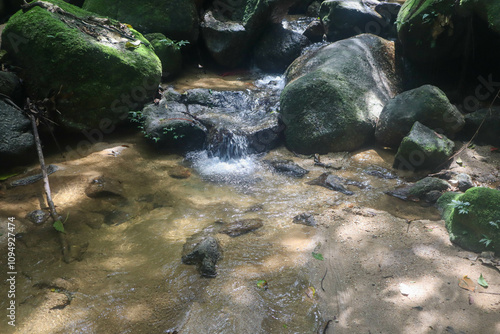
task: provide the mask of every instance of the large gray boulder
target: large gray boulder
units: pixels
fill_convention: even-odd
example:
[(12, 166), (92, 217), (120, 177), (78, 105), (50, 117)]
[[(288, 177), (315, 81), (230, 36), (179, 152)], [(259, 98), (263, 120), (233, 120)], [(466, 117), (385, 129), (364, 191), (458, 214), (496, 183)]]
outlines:
[(432, 170), (442, 165), (453, 155), (454, 143), (443, 135), (439, 134), (418, 122), (415, 122), (409, 134), (403, 139), (395, 157), (394, 168), (403, 169), (413, 171), (425, 169), (426, 170)]
[(151, 100), (158, 88), (161, 76), (161, 63), (149, 43), (141, 34), (121, 23), (97, 17), (93, 14), (59, 0), (49, 2), (35, 2), (33, 6), (12, 16), (2, 34), (2, 47), (9, 52), (16, 65), (22, 68), (28, 96), (42, 100), (49, 96), (50, 92), (56, 92), (56, 108), (61, 113), (54, 113), (57, 123), (71, 130), (100, 129), (106, 133), (115, 124), (127, 118), (128, 110), (138, 110), (147, 100)]
[(386, 146), (393, 147), (397, 147), (408, 133), (415, 122), (417, 121), (438, 132), (443, 133), (450, 138), (456, 133), (461, 130), (464, 125), (464, 118), (456, 107), (450, 103), (444, 92), (435, 86), (425, 85), (415, 89), (401, 93), (387, 103), (381, 112), (379, 120), (377, 123), (375, 135), (378, 142)]
[(289, 65), (298, 57), (299, 57), (303, 48), (310, 44), (309, 39), (303, 35), (293, 31), (286, 29), (285, 30), (281, 24), (274, 24), (264, 32), (263, 37), (257, 42), (255, 50), (255, 61), (257, 66), (261, 69), (268, 72), (280, 73), (284, 72)]
[(177, 40), (187, 40), (194, 43), (198, 38), (199, 32), (198, 24), (199, 24), (198, 14), (195, 0), (143, 0), (139, 1), (131, 0), (86, 0), (83, 6), (83, 9), (102, 15), (110, 17), (129, 24), (142, 33), (162, 33), (169, 38)]
[(201, 33), (205, 44), (209, 52), (215, 61), (222, 66), (231, 67), (235, 67), (242, 64), (258, 39), (267, 26), (274, 22), (276, 23), (280, 21), (294, 1), (286, 0), (270, 0), (266, 1), (244, 0), (235, 2), (234, 0), (218, 0), (210, 4), (207, 10), (204, 14), (201, 24)]
[(31, 122), (21, 111), (0, 99), (0, 170), (4, 170), (8, 168), (31, 162), (37, 158), (35, 150), (34, 138), (31, 132)]
[(293, 151), (305, 154), (355, 150), (374, 137), (376, 120), (388, 100), (396, 95), (401, 89), (394, 53), (394, 43), (370, 34), (364, 34), (352, 38), (336, 42), (301, 56), (292, 63), (286, 73), (287, 84), (281, 95), (281, 110), (283, 122), (286, 126), (285, 132), (286, 144)]
[(482, 127), (475, 138), (476, 141), (486, 144), (496, 146), (500, 146), (500, 107), (494, 107), (492, 108), (487, 108), (478, 110), (465, 116), (465, 125), (464, 129), (465, 135), (470, 136), (474, 135), (480, 126)]

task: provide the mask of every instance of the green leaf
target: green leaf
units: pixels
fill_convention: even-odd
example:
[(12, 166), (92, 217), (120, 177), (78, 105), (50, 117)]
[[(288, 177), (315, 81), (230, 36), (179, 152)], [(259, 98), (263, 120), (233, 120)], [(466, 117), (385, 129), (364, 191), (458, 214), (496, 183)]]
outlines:
[(482, 275), (482, 273), (481, 273), (479, 278), (478, 279), (478, 284), (485, 288), (487, 288), (489, 285), (488, 284)]
[(266, 280), (259, 280), (257, 283), (257, 287), (258, 287), (262, 289), (267, 290), (268, 288), (268, 284)]
[(312, 256), (316, 259), (322, 261), (324, 260), (323, 255), (320, 253), (318, 253), (312, 252)]
[(131, 41), (126, 42), (125, 47), (129, 49), (135, 49), (139, 47), (141, 43), (141, 41), (140, 40), (136, 40), (132, 42), (129, 42)]
[(66, 233), (64, 229), (64, 225), (63, 224), (61, 221), (62, 220), (58, 220), (54, 222), (53, 226), (57, 231), (62, 233)]
[(500, 221), (495, 221), (497, 222), (490, 221), (489, 224), (494, 227), (498, 229), (500, 229), (499, 224), (498, 224)]
[(3, 181), (11, 177), (18, 175), (20, 173), (8, 173), (6, 174), (0, 175), (0, 181)]

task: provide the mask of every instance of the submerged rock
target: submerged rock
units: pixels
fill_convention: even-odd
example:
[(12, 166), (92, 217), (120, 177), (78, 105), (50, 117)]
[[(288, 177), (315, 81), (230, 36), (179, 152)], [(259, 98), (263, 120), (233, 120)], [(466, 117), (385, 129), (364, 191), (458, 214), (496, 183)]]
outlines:
[(349, 196), (355, 193), (345, 188), (344, 184), (348, 181), (347, 180), (334, 175), (328, 174), (329, 173), (324, 173), (318, 177), (318, 178), (306, 183), (312, 185), (318, 185), (334, 191), (340, 192), (344, 194)]
[(103, 176), (99, 176), (91, 180), (86, 189), (85, 190), (86, 195), (91, 198), (122, 197), (123, 191), (123, 187), (120, 181), (107, 177)]
[(500, 208), (498, 204), (500, 201), (500, 191), (494, 189), (478, 187), (473, 187), (462, 194), (452, 193), (448, 193), (442, 196), (438, 201), (438, 206), (441, 210), (443, 219), (446, 221), (446, 226), (452, 242), (468, 250), (476, 252), (489, 251), (493, 251), (500, 256)]
[(405, 136), (409, 133), (414, 123), (417, 121), (430, 128), (449, 137), (460, 131), (464, 125), (464, 118), (455, 106), (450, 103), (444, 92), (435, 86), (425, 85), (415, 89), (401, 93), (387, 103), (381, 113), (376, 128), (375, 136), (378, 142), (386, 146), (393, 147), (397, 147)]
[(45, 222), (50, 216), (51, 215), (47, 212), (42, 210), (34, 210), (27, 214), (26, 218), (36, 225), (39, 225)]
[(180, 179), (186, 179), (190, 177), (191, 175), (191, 169), (188, 168), (183, 166), (178, 165), (173, 167), (168, 170), (168, 175), (173, 178)]
[(309, 171), (301, 167), (295, 163), (291, 160), (263, 160), (263, 162), (271, 166), (278, 173), (294, 177), (301, 178), (310, 172)]
[(309, 213), (303, 213), (298, 215), (293, 218), (293, 223), (298, 224), (300, 224), (308, 226), (316, 226), (316, 221), (313, 215)]
[(224, 228), (219, 232), (225, 234), (226, 234), (232, 237), (236, 237), (250, 232), (262, 227), (263, 223), (262, 219), (256, 218), (252, 219), (246, 219), (237, 221), (230, 223)]
[(217, 277), (216, 264), (222, 257), (222, 251), (219, 243), (216, 238), (210, 236), (198, 235), (194, 235), (186, 241), (183, 247), (182, 263), (190, 265), (196, 265), (198, 270), (202, 276), (212, 278)]
[(404, 169), (414, 171), (414, 170), (425, 169), (431, 170), (446, 162), (450, 158), (453, 153), (454, 143), (443, 135), (439, 135), (419, 122), (415, 122), (408, 136), (403, 139), (395, 157), (394, 168)]
[[(394, 43), (372, 35), (364, 34), (359, 36), (333, 43), (305, 54), (294, 61), (286, 72), (287, 83), (281, 95), (281, 110), (283, 122), (286, 126), (285, 133), (287, 147), (296, 152), (307, 154), (355, 150), (374, 137), (376, 120), (386, 102), (400, 91), (400, 85), (394, 54)], [(374, 68), (380, 69), (374, 72)]]
[(152, 99), (157, 90), (161, 75), (161, 63), (148, 42), (141, 34), (121, 23), (97, 16), (60, 0), (53, 0), (49, 2), (36, 2), (26, 10), (18, 12), (10, 18), (2, 34), (2, 46), (9, 54), (16, 65), (22, 67), (28, 96), (42, 100), (54, 92), (57, 93), (57, 109), (60, 113), (54, 113), (57, 123), (71, 130), (97, 129), (107, 134), (113, 130), (113, 125), (127, 118), (129, 110), (137, 110), (148, 100)]

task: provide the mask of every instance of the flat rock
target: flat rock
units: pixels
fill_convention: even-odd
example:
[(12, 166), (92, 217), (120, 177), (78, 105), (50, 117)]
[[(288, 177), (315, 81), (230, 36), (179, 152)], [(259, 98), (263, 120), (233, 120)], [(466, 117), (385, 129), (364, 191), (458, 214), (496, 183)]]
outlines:
[(254, 218), (252, 219), (246, 219), (237, 221), (230, 223), (224, 228), (219, 232), (225, 234), (226, 234), (232, 237), (236, 237), (250, 232), (255, 230), (263, 226), (263, 220), (258, 218)]

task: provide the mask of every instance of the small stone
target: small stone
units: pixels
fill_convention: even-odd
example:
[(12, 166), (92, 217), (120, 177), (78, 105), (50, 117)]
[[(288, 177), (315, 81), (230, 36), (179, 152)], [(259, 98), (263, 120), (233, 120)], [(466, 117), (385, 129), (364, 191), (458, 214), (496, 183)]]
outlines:
[(35, 210), (27, 214), (26, 218), (36, 225), (39, 225), (45, 222), (50, 216), (50, 214), (49, 213), (42, 210)]
[(403, 283), (399, 284), (399, 289), (401, 294), (405, 296), (408, 296), (411, 292), (411, 288), (407, 285)]
[(293, 223), (298, 224), (300, 224), (308, 226), (316, 226), (316, 221), (313, 215), (309, 213), (303, 213), (298, 215), (293, 218)]
[(458, 185), (459, 190), (463, 192), (473, 187), (474, 187), (473, 181), (469, 175), (464, 173), (461, 173), (457, 175), (456, 178)]
[(222, 257), (221, 248), (218, 241), (213, 236), (194, 235), (186, 241), (186, 243), (183, 248), (182, 263), (190, 265), (197, 265), (199, 271), (202, 276), (212, 278), (217, 276), (216, 267), (216, 263)]
[(170, 177), (178, 179), (186, 179), (190, 177), (191, 175), (191, 170), (188, 168), (178, 165), (179, 166), (175, 166), (170, 169), (169, 168), (168, 174)]
[(123, 188), (120, 181), (115, 180), (104, 176), (100, 176), (95, 178), (90, 182), (85, 191), (86, 195), (91, 198), (114, 197), (118, 196), (121, 197), (123, 192)]
[(230, 223), (227, 227), (220, 232), (228, 235), (232, 237), (236, 237), (250, 232), (255, 230), (263, 226), (262, 220), (257, 218), (252, 219), (246, 219)]

